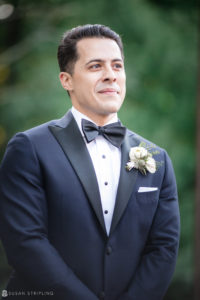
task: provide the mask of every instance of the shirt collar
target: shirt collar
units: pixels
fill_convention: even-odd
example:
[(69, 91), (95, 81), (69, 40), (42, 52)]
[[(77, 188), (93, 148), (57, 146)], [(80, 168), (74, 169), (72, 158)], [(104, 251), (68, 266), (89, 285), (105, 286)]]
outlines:
[[(82, 129), (81, 120), (84, 119), (88, 120), (88, 121), (92, 122), (98, 126), (96, 123), (85, 115), (78, 111), (77, 109), (72, 106), (71, 111), (75, 120), (76, 120), (77, 124), (82, 135), (83, 137), (84, 135)], [(109, 122), (104, 125), (107, 125), (118, 121), (118, 118), (116, 114)]]

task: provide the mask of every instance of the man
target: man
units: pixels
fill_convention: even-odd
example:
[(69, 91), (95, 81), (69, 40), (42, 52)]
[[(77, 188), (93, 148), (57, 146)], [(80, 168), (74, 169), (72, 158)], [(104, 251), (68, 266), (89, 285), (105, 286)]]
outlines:
[[(151, 143), (125, 128), (118, 120), (117, 113), (123, 103), (125, 95), (125, 75), (122, 43), (119, 36), (109, 28), (101, 25), (85, 25), (73, 29), (65, 34), (58, 48), (58, 59), (61, 71), (60, 80), (63, 87), (69, 94), (72, 102), (72, 108), (61, 120), (55, 120), (16, 135), (9, 143), (1, 166), (0, 177), (0, 234), (7, 254), (8, 260), (14, 271), (7, 288), (7, 292), (23, 291), (24, 295), (16, 299), (28, 299), (31, 292), (35, 291), (35, 297), (49, 297), (49, 299), (90, 300), (102, 299), (109, 300), (158, 300), (163, 298), (175, 268), (179, 236), (179, 214), (175, 178), (171, 163), (165, 151), (157, 147), (151, 149)], [(159, 166), (155, 169), (155, 159)]]

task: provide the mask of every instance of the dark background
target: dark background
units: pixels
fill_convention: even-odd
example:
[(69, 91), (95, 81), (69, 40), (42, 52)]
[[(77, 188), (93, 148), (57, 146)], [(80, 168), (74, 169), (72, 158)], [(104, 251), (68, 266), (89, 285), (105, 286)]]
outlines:
[[(124, 43), (125, 53), (125, 62), (127, 77), (127, 93), (126, 100), (119, 114), (122, 122), (132, 130), (159, 145), (167, 150), (173, 162), (176, 175), (179, 193), (182, 229), (179, 256), (173, 280), (165, 300), (193, 300), (194, 254), (194, 216), (195, 166), (195, 139), (197, 79), (198, 27), (198, 12), (197, 1), (187, 0), (84, 0), (15, 0), (9, 1), (0, 1), (0, 159), (1, 161), (7, 142), (15, 132), (22, 131), (51, 119), (60, 118), (71, 105), (68, 95), (61, 87), (58, 77), (59, 71), (56, 58), (57, 46), (64, 31), (78, 25), (89, 23), (101, 23), (109, 26), (121, 35)], [(10, 272), (3, 249), (0, 243), (0, 291), (4, 287)], [(8, 2), (12, 5), (13, 12), (4, 6)]]

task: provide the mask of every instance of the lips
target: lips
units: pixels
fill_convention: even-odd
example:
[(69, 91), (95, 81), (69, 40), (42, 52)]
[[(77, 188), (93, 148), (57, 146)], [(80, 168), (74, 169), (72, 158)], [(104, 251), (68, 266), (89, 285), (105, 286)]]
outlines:
[(105, 94), (113, 94), (117, 93), (118, 95), (119, 91), (118, 90), (111, 88), (107, 88), (103, 89), (99, 91), (98, 92), (98, 93)]

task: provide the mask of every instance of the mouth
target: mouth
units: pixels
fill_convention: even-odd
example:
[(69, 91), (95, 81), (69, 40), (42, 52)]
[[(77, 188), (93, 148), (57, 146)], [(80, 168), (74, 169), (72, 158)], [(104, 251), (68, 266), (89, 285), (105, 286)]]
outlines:
[(120, 92), (115, 89), (109, 88), (105, 88), (107, 89), (103, 89), (97, 92), (101, 94), (113, 95), (120, 94), (118, 93)]

